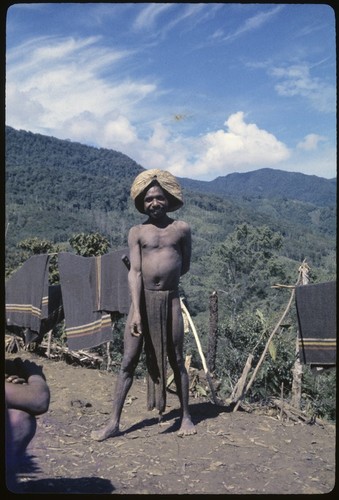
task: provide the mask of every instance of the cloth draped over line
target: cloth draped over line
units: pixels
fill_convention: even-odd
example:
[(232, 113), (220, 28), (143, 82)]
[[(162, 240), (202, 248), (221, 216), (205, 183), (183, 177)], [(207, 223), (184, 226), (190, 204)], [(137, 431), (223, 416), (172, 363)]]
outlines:
[(178, 296), (178, 292), (174, 291), (154, 291), (145, 289), (142, 304), (144, 324), (143, 323), (144, 331), (146, 362), (148, 371), (147, 382), (147, 407), (149, 411), (156, 407), (161, 413), (165, 410), (166, 403), (167, 361), (167, 336), (168, 332), (171, 327), (171, 301), (173, 297)]
[(300, 362), (306, 364), (317, 366), (336, 364), (336, 281), (322, 283), (297, 286), (295, 298), (299, 329), (298, 338)]
[(130, 303), (127, 275), (128, 271), (121, 259), (122, 255), (126, 254), (127, 249), (115, 252), (98, 257), (84, 257), (64, 252), (59, 254), (59, 270), (65, 318), (65, 323), (68, 347), (72, 350), (76, 350), (93, 347), (112, 340), (112, 324), (111, 313), (118, 312), (122, 314), (127, 314)]
[(123, 257), (129, 253), (128, 247), (124, 249), (115, 251), (95, 258), (96, 273), (95, 301), (94, 310), (103, 311), (118, 312), (121, 314), (128, 314), (130, 305), (130, 300), (128, 280), (128, 270), (122, 260)]
[(59, 323), (64, 319), (64, 313), (62, 297), (61, 286), (59, 283), (54, 285), (48, 285), (48, 297), (43, 297), (42, 308), (42, 318), (43, 316), (40, 332), (42, 336), (55, 327)]
[(49, 266), (50, 256), (46, 254), (35, 255), (28, 259), (9, 279), (6, 283), (6, 326), (12, 331), (18, 328), (24, 328), (24, 335), (26, 345), (34, 341), (41, 341), (44, 335), (65, 318), (68, 347), (72, 350), (93, 347), (112, 339), (112, 324), (111, 313), (127, 314), (130, 306), (130, 298), (128, 284), (128, 271), (122, 260), (123, 255), (128, 255), (128, 247), (99, 257), (83, 257), (65, 252), (58, 254), (58, 262), (60, 277), (60, 285), (49, 285)]
[(43, 297), (42, 306), (42, 316), (40, 330), (38, 333), (34, 332), (30, 329), (24, 330), (25, 344), (26, 346), (33, 342), (41, 342), (45, 334), (51, 330), (64, 319), (64, 312), (62, 300), (61, 287), (60, 285), (48, 285), (48, 294)]
[(41, 324), (43, 318), (48, 312), (48, 288), (49, 254), (39, 254), (31, 257), (10, 277), (5, 286), (6, 290), (5, 292), (6, 324), (9, 326), (15, 326), (28, 328), (35, 332), (40, 332)]

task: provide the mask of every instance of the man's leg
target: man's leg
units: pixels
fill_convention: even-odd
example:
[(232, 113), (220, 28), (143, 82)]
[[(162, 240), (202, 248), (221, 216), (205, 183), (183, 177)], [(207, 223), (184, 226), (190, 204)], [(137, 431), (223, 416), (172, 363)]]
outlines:
[(130, 332), (129, 319), (132, 311), (131, 310), (126, 322), (124, 337), (124, 353), (122, 362), (115, 389), (115, 394), (113, 402), (113, 410), (109, 421), (105, 427), (97, 431), (92, 431), (91, 438), (98, 441), (102, 441), (108, 438), (116, 436), (119, 432), (119, 426), (122, 409), (127, 395), (133, 381), (133, 377), (135, 369), (138, 363), (142, 347), (143, 340), (142, 336), (138, 337), (132, 336)]
[(172, 299), (171, 320), (172, 331), (168, 339), (168, 356), (170, 364), (173, 370), (174, 376), (182, 411), (182, 422), (178, 434), (181, 436), (195, 434), (196, 430), (190, 416), (188, 403), (189, 401), (189, 380), (183, 357), (183, 351), (184, 329), (182, 315), (179, 298)]
[(36, 432), (37, 425), (35, 417), (23, 411), (15, 409), (7, 409), (5, 415), (6, 441), (5, 445), (6, 467), (6, 481), (8, 489), (15, 492), (18, 485), (16, 475), (19, 469), (21, 462), (25, 455), (26, 449), (33, 438)]

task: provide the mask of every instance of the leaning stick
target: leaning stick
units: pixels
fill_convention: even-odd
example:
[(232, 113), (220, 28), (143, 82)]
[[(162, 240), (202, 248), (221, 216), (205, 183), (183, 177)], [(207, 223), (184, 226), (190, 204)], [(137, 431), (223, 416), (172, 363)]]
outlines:
[(254, 370), (250, 380), (247, 385), (245, 390), (233, 410), (235, 412), (238, 408), (242, 399), (243, 399), (247, 392), (250, 388), (264, 359), (270, 343), (273, 337), (277, 331), (289, 310), (293, 300), (295, 293), (295, 289), (292, 289), (291, 295), (288, 303), (281, 317), (276, 326), (270, 335), (262, 354)]
[(219, 404), (214, 389), (210, 375), (205, 358), (204, 354), (203, 353), (200, 341), (195, 327), (190, 314), (187, 309), (184, 303), (182, 298), (180, 297), (181, 308), (183, 312), (186, 316), (193, 333), (202, 362), (204, 371), (209, 385), (211, 390), (212, 397), (215, 404)]

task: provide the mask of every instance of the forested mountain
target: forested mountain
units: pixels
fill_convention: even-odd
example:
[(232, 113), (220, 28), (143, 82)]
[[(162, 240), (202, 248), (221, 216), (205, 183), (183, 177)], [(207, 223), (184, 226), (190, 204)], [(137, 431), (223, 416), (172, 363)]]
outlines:
[(303, 201), (321, 206), (333, 206), (336, 202), (336, 179), (327, 179), (312, 175), (306, 175), (301, 173), (289, 172), (274, 169), (265, 168), (245, 173), (233, 173), (226, 176), (218, 177), (212, 181), (207, 182), (188, 179), (181, 179), (182, 185), (191, 190), (235, 198), (245, 197), (275, 199), (277, 198)]
[[(312, 282), (336, 280), (336, 182), (317, 177), (263, 169), (245, 174), (232, 174), (208, 182), (180, 179), (183, 187), (185, 204), (180, 210), (171, 214), (173, 218), (181, 218), (190, 224), (192, 231), (192, 260), (190, 272), (182, 278), (181, 287), (188, 300), (189, 308), (206, 350), (209, 314), (209, 298), (212, 291), (217, 290), (219, 294), (219, 344), (222, 353), (216, 371), (224, 379), (225, 391), (229, 391), (228, 382), (236, 380), (252, 347), (264, 342), (270, 327), (286, 302), (288, 288), (277, 289), (272, 286), (277, 283), (290, 286), (296, 282), (300, 265), (305, 258), (311, 269), (310, 276)], [(42, 240), (41, 249), (53, 247), (53, 251), (75, 251), (70, 242), (80, 233), (98, 233), (106, 239), (112, 250), (126, 247), (129, 227), (146, 219), (136, 211), (129, 194), (133, 179), (144, 169), (126, 155), (112, 150), (93, 147), (6, 127), (6, 215), (6, 276), (28, 258), (29, 239)], [(288, 335), (284, 334), (279, 341), (280, 358), (267, 368), (258, 383), (257, 393), (270, 386), (274, 393), (280, 394), (280, 383), (289, 388), (291, 381), (291, 365), (295, 356), (295, 317)]]
[[(126, 245), (128, 228), (135, 223), (144, 219), (135, 210), (128, 195), (132, 181), (143, 168), (126, 155), (112, 150), (92, 147), (69, 141), (6, 127), (6, 233), (7, 265), (14, 265), (17, 244), (24, 238), (33, 237), (45, 238), (57, 243), (66, 243), (74, 233), (98, 231), (108, 238), (113, 248)], [(174, 213), (174, 217), (185, 217), (192, 225), (193, 238), (197, 242), (193, 256), (200, 257), (217, 242), (223, 242), (237, 225), (245, 223), (256, 226), (265, 224), (284, 235), (284, 249), (286, 257), (298, 260), (305, 256), (312, 259), (315, 265), (319, 264), (325, 253), (332, 250), (336, 229), (335, 182), (314, 176), (264, 169), (244, 174), (233, 174), (208, 182), (180, 179), (183, 186), (186, 203), (183, 209)]]

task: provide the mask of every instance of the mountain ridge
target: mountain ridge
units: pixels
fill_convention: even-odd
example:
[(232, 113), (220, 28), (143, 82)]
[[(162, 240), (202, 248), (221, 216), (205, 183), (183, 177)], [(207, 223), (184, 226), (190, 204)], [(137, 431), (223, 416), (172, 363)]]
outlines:
[[(126, 154), (110, 149), (93, 147), (79, 143), (16, 129), (6, 126), (6, 162), (13, 166), (18, 164), (14, 157), (22, 157), (24, 148), (29, 149), (30, 157), (25, 159), (25, 164), (34, 164), (37, 168), (39, 166), (65, 169), (66, 161), (70, 161), (67, 167), (78, 170), (80, 174), (84, 174), (109, 177), (113, 174), (129, 180), (137, 175), (145, 169)], [(336, 178), (326, 179), (322, 177), (295, 172), (290, 172), (266, 167), (249, 172), (239, 173), (235, 172), (207, 181), (197, 180), (184, 177), (177, 177), (184, 189), (202, 193), (235, 198), (247, 197), (272, 199), (279, 198), (297, 200), (314, 204), (320, 206), (330, 206), (336, 204)], [(90, 168), (95, 165), (95, 172)]]
[(336, 200), (336, 178), (330, 179), (326, 179), (321, 177), (295, 172), (289, 172), (277, 169), (267, 168), (262, 168), (254, 171), (239, 173), (231, 173), (225, 176), (220, 176), (211, 181), (198, 181), (186, 178), (180, 180), (182, 185), (189, 189), (199, 192), (233, 197), (246, 196), (269, 198), (284, 198), (313, 203), (317, 205), (324, 206), (335, 204)]

